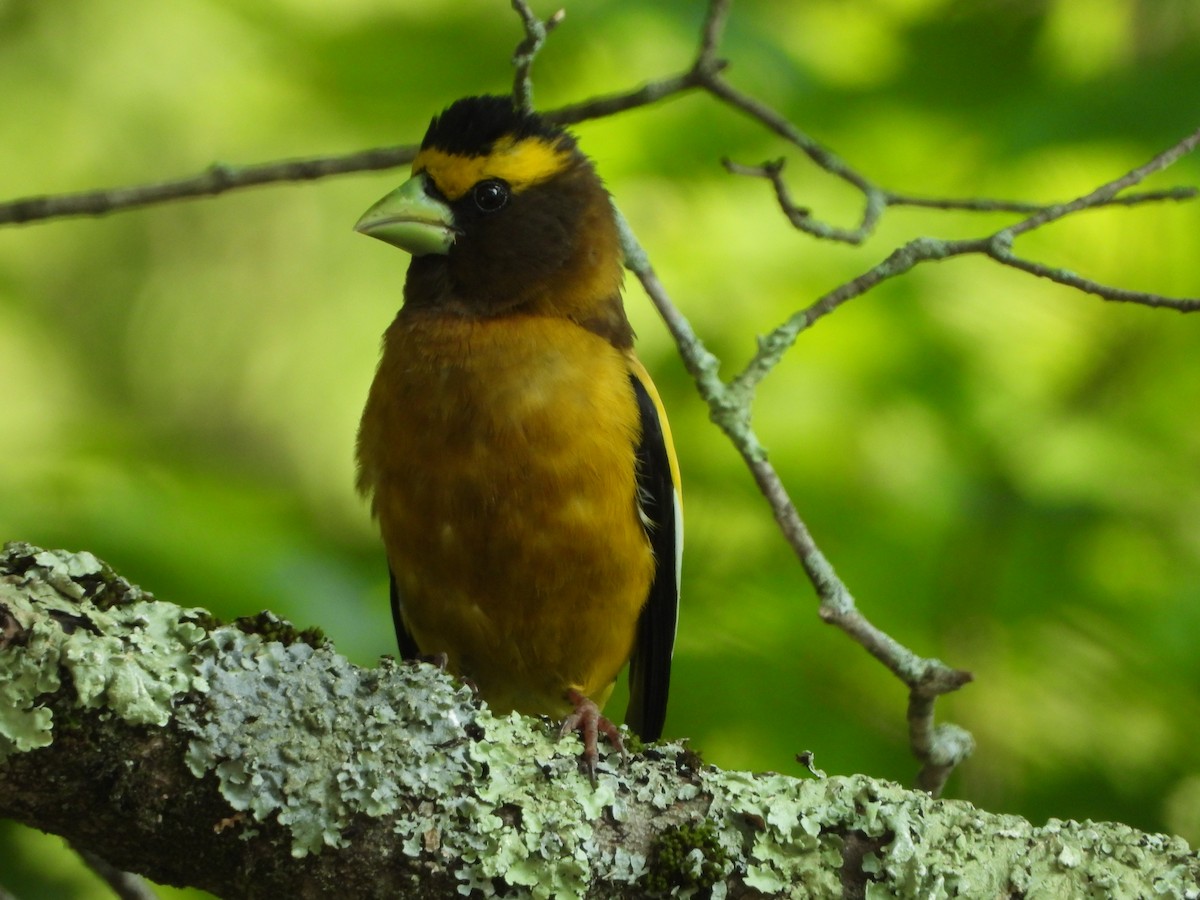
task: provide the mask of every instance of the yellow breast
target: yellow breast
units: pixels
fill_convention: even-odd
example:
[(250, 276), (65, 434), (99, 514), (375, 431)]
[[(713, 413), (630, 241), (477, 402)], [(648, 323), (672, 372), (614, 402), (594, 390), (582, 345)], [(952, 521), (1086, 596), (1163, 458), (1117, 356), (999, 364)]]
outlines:
[(472, 679), (495, 709), (559, 715), (569, 710), (563, 691), (576, 689), (602, 705), (631, 650), (637, 618), (653, 578), (654, 562), (637, 510), (634, 460), (640, 425), (626, 357), (605, 340), (565, 319), (533, 316), (478, 319), (405, 311), (387, 332), (383, 358), (368, 400), (359, 439), (360, 488), (371, 493), (409, 629), (423, 653), (447, 653), (451, 670)]

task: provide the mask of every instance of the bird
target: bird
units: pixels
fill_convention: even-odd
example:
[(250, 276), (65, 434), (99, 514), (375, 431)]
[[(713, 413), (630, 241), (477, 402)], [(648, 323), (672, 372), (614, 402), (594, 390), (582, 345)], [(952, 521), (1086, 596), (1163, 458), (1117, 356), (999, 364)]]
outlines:
[(388, 562), (393, 621), (402, 658), (435, 658), (472, 685), (492, 710), (562, 719), (561, 736), (578, 730), (583, 740), (582, 763), (595, 779), (600, 733), (624, 755), (620, 730), (601, 713), (628, 662), (630, 696), (625, 722), (645, 742), (660, 738), (666, 715), (678, 610), (682, 525), (679, 468), (663, 404), (647, 370), (634, 353), (634, 333), (622, 304), (623, 258), (614, 205), (593, 164), (569, 131), (499, 95), (460, 98), (432, 118), (412, 164), (411, 178), (366, 210), (355, 230), (411, 253), (400, 309), (383, 336), (381, 357), (365, 405), (357, 437), (357, 484), (378, 523)]

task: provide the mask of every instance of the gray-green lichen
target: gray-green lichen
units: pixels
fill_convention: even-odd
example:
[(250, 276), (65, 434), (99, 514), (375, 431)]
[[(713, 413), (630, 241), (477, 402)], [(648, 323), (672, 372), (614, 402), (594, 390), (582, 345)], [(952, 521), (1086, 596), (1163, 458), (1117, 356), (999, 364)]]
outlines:
[(158, 602), (122, 580), (90, 554), (47, 551), (16, 543), (7, 545), (0, 561), (0, 607), (5, 631), (0, 640), (0, 761), (10, 754), (47, 746), (53, 738), (53, 714), (43, 699), (59, 690), (68, 678), (80, 708), (99, 709), (133, 724), (165, 725), (171, 717), (174, 698), (205, 686), (193, 668), (189, 649), (205, 635), (183, 609)]
[(649, 748), (644, 758), (624, 762), (614, 753), (602, 759), (595, 786), (579, 771), (577, 739), (559, 740), (551, 727), (519, 716), (498, 717), (473, 702), (470, 691), (431, 667), (386, 663), (370, 671), (354, 667), (314, 636), (310, 644), (270, 621), (249, 629), (215, 625), (208, 616), (153, 600), (92, 557), (11, 545), (0, 559), (0, 759), (50, 743), (54, 728), (49, 696), (137, 724), (167, 725), (173, 716), (189, 738), (187, 761), (196, 776), (214, 775), (222, 795), (242, 816), (244, 835), (270, 820), (285, 826), (297, 857), (345, 845), (356, 817), (378, 818), (396, 831), (400, 851), (432, 870), (453, 874), (460, 892), (544, 897), (580, 898), (599, 882), (666, 886), (671, 896), (725, 898), (730, 885), (787, 897), (841, 896), (850, 878), (867, 897), (1167, 897), (1200, 900), (1200, 858), (1179, 838), (1144, 834), (1122, 825), (1051, 822), (1037, 829), (1019, 818), (989, 815), (965, 803), (937, 800), (862, 776), (809, 780), (708, 769), (679, 744)]
[(379, 816), (404, 813), (407, 795), (452, 796), (466, 778), (469, 722), (460, 715), (470, 691), (443, 678), (432, 679), (414, 667), (386, 663), (377, 670), (359, 670), (327, 646), (316, 648), (302, 641), (288, 645), (228, 626), (213, 631), (211, 640), (197, 650), (196, 669), (209, 685), (205, 700), (180, 712), (180, 721), (192, 735), (186, 761), (198, 777), (212, 770), (218, 777), (221, 793), (236, 810), (249, 812), (259, 822), (273, 817), (291, 830), (294, 854), (299, 856), (346, 844), (343, 833), (354, 815)]
[[(851, 833), (874, 843), (879, 850), (863, 855), (866, 897), (967, 898), (1018, 895), (1051, 898), (1200, 898), (1200, 860), (1181, 838), (1143, 833), (1116, 823), (1051, 822), (1039, 828), (1017, 817), (987, 814), (966, 803), (935, 800), (897, 785), (859, 776), (805, 782), (777, 775), (757, 775), (709, 770), (703, 784), (713, 797), (712, 809), (722, 811), (718, 824), (722, 845), (740, 864), (743, 882), (765, 893), (789, 897), (840, 896), (844, 843)], [(723, 885), (717, 884), (712, 897), (723, 897)]]
[[(0, 755), (48, 746), (53, 737), (53, 715), (43, 701), (70, 681), (76, 703), (137, 724), (167, 725), (173, 715), (190, 738), (186, 762), (197, 777), (212, 772), (231, 807), (248, 814), (249, 827), (273, 819), (288, 828), (297, 857), (346, 844), (345, 831), (355, 816), (392, 817), (405, 853), (445, 861), (466, 891), (494, 892), (495, 879), (544, 898), (580, 896), (591, 882), (594, 853), (592, 824), (615, 799), (613, 768), (604, 760), (595, 788), (579, 773), (576, 740), (558, 741), (551, 732), (517, 716), (498, 718), (472, 702), (470, 690), (428, 667), (385, 663), (375, 670), (360, 670), (317, 641), (282, 643), (235, 625), (217, 627), (208, 614), (159, 602), (121, 579), (94, 557), (13, 544), (0, 561)], [(605, 862), (605, 871), (639, 873), (645, 859), (615, 852)]]
[(211, 642), (199, 648), (197, 669), (208, 685), (207, 696), (193, 709), (181, 711), (181, 721), (193, 735), (187, 760), (195, 775), (215, 772), (224, 798), (259, 822), (273, 818), (290, 828), (297, 857), (346, 844), (345, 831), (355, 816), (392, 817), (406, 855), (432, 857), (453, 871), (465, 892), (494, 893), (496, 879), (537, 897), (576, 897), (588, 889), (595, 852), (592, 823), (616, 800), (616, 778), (604, 762), (595, 788), (578, 772), (577, 742), (562, 741), (518, 716), (499, 718), (472, 704), (469, 690), (425, 666), (385, 664), (369, 672), (356, 668), (327, 648), (298, 643), (286, 646), (228, 627), (213, 631)]
[(463, 834), (455, 835), (452, 851), (467, 864), (458, 871), (464, 885), (490, 896), (493, 892), (492, 879), (497, 878), (536, 898), (582, 896), (593, 878), (592, 863), (597, 857), (593, 827), (604, 811), (617, 805), (617, 780), (609, 760), (602, 761), (594, 787), (579, 771), (579, 744), (574, 740), (560, 741), (551, 729), (530, 729), (528, 721), (514, 714), (502, 719), (486, 714), (479, 718), (485, 734), (472, 750), (472, 759), (485, 775), (478, 784), (478, 795), (488, 808), (475, 811), (474, 825)]
[[(825, 833), (825, 824), (852, 816), (854, 803), (840, 798), (836, 780), (802, 781), (781, 775), (707, 770), (703, 786), (713, 797), (712, 809), (722, 811), (717, 823), (720, 845), (731, 859), (739, 861), (743, 880), (750, 887), (768, 894), (783, 894), (799, 897), (840, 895), (841, 840), (836, 834)], [(718, 900), (724, 896), (724, 884), (717, 884), (712, 895)]]
[(465, 892), (493, 893), (496, 879), (539, 897), (581, 896), (591, 881), (592, 823), (615, 798), (614, 775), (603, 763), (595, 790), (579, 772), (573, 742), (560, 743), (547, 729), (533, 728), (518, 716), (499, 718), (472, 703), (469, 690), (428, 667), (385, 663), (376, 670), (358, 670), (328, 648), (299, 643), (286, 646), (228, 627), (213, 631), (211, 643), (198, 648), (197, 670), (209, 686), (203, 702), (181, 712), (181, 722), (193, 734), (187, 762), (197, 776), (213, 771), (229, 804), (260, 822), (273, 818), (290, 829), (297, 857), (346, 844), (345, 832), (356, 815), (393, 818), (403, 851), (411, 857), (431, 857), (453, 871)]

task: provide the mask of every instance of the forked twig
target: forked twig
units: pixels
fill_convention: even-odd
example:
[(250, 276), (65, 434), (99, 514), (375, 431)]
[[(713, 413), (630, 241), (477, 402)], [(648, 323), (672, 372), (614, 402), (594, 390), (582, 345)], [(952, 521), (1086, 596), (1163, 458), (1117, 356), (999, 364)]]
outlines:
[(749, 400), (737, 382), (724, 383), (718, 375), (719, 361), (704, 345), (687, 320), (671, 300), (627, 222), (618, 214), (627, 266), (637, 276), (670, 330), (687, 368), (710, 409), (710, 416), (741, 454), (818, 595), (821, 620), (839, 627), (880, 661), (910, 689), (909, 724), (911, 747), (922, 767), (917, 779), (918, 787), (938, 795), (955, 766), (972, 753), (973, 741), (967, 731), (952, 725), (934, 726), (933, 701), (941, 694), (956, 690), (971, 680), (971, 674), (945, 665), (938, 660), (920, 657), (873, 625), (857, 608), (853, 596), (813, 538), (749, 423)]
[(512, 62), (515, 70), (513, 92), (514, 103), (518, 108), (527, 112), (534, 112), (532, 77), (531, 73), (533, 62), (549, 34), (565, 18), (565, 9), (560, 9), (544, 22), (539, 19), (525, 0), (511, 0), (512, 7), (521, 19), (525, 32), (525, 37), (513, 53)]

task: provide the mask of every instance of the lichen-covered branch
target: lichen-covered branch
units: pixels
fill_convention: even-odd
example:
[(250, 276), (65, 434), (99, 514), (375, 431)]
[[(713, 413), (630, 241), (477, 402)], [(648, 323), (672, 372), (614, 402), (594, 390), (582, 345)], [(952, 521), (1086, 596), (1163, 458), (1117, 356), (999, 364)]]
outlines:
[(1086, 889), (1109, 897), (1188, 896), (1200, 877), (1200, 856), (1178, 838), (1139, 833), (1123, 825), (1052, 821), (1041, 827), (861, 776), (816, 779), (719, 771), (677, 743), (647, 747), (626, 762), (614, 755), (603, 761), (594, 787), (578, 769), (574, 739), (561, 746), (546, 723), (517, 716), (497, 718), (443, 672), (426, 665), (352, 666), (323, 641), (266, 615), (242, 626), (218, 625), (205, 612), (158, 601), (89, 555), (10, 544), (0, 560), (0, 814), (66, 837), (77, 847), (123, 869), (233, 897), (444, 897), (514, 891), (533, 897), (630, 897), (702, 892), (715, 897), (1005, 895), (1075, 896)]
[[(985, 255), (999, 263), (1110, 300), (1190, 311), (1200, 309), (1200, 299), (1173, 298), (1101, 284), (1078, 274), (1021, 257), (1012, 250), (1016, 237), (1076, 212), (1105, 205), (1195, 198), (1192, 187), (1132, 194), (1126, 191), (1200, 144), (1200, 130), (1137, 169), (1068, 203), (1044, 205), (978, 198), (922, 198), (884, 188), (773, 109), (738, 89), (727, 77), (727, 62), (720, 57), (723, 32), (730, 13), (731, 0), (709, 0), (699, 32), (696, 55), (688, 68), (639, 86), (544, 112), (550, 120), (564, 125), (644, 106), (686, 92), (699, 91), (757, 121), (797, 149), (820, 170), (855, 187), (863, 196), (863, 213), (857, 226), (846, 228), (827, 223), (792, 198), (779, 161), (754, 168), (726, 162), (729, 171), (769, 179), (781, 208), (796, 228), (821, 238), (860, 244), (870, 236), (889, 207), (905, 205), (939, 209), (1013, 212), (1026, 218), (995, 233), (972, 240), (916, 239), (893, 251), (877, 265), (819, 297), (760, 339), (758, 351), (743, 371), (725, 383), (719, 375), (719, 363), (665, 293), (646, 256), (627, 229), (627, 259), (663, 315), (715, 421), (737, 447), (819, 595), (821, 617), (845, 631), (900, 678), (909, 689), (908, 720), (912, 747), (922, 766), (918, 784), (936, 794), (955, 764), (971, 752), (970, 736), (951, 725), (934, 725), (934, 699), (968, 682), (970, 674), (917, 655), (874, 627), (857, 608), (852, 594), (821, 551), (795, 507), (750, 424), (756, 387), (792, 347), (800, 333), (845, 303), (922, 263), (969, 254)], [(0, 225), (79, 215), (95, 215), (189, 197), (217, 195), (238, 188), (396, 166), (412, 160), (416, 147), (396, 146), (347, 155), (283, 161), (247, 166), (213, 165), (198, 175), (166, 182), (56, 196), (27, 198), (0, 204)], [(514, 53), (513, 99), (524, 108), (533, 108), (531, 67), (550, 30), (562, 20), (561, 12), (542, 22), (525, 0), (509, 0), (522, 22), (524, 37)]]

